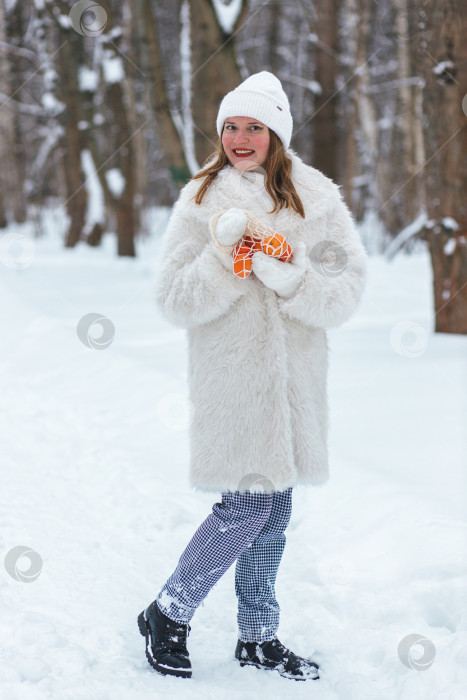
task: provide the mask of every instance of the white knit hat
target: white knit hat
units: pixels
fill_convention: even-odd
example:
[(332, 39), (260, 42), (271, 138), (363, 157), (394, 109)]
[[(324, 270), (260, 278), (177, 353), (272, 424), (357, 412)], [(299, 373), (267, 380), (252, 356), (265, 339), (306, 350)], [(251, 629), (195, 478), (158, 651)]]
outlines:
[(280, 80), (269, 71), (262, 71), (249, 77), (232, 91), (226, 94), (220, 105), (216, 121), (217, 133), (221, 135), (225, 119), (237, 116), (243, 116), (258, 120), (274, 131), (280, 139), (285, 149), (288, 149), (292, 135), (293, 121), (287, 96), (282, 87)]

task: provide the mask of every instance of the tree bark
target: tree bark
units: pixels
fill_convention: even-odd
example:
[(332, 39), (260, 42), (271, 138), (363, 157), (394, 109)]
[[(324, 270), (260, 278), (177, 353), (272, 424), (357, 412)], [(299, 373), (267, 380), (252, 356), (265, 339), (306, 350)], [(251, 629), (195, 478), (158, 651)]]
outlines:
[(8, 224), (5, 208), (4, 200), (2, 183), (0, 179), (0, 228), (6, 228)]
[(155, 18), (153, 12), (151, 0), (137, 0), (135, 12), (138, 34), (145, 50), (140, 52), (142, 68), (147, 80), (147, 100), (154, 115), (158, 141), (164, 153), (168, 168), (173, 180), (179, 189), (184, 186), (190, 177), (190, 172), (186, 159), (181, 141), (171, 115), (168, 94), (168, 86), (164, 74), (162, 55)]
[[(241, 78), (234, 51), (234, 32), (227, 36), (220, 26), (211, 0), (190, 0), (192, 68), (192, 113), (195, 130), (194, 138), (197, 161), (203, 163), (215, 149), (218, 139), (216, 128), (216, 119), (220, 103), (224, 96), (241, 82)], [(246, 5), (245, 1), (235, 26), (236, 28), (241, 23)]]
[(380, 186), (385, 202), (381, 211), (381, 217), (390, 231), (396, 234), (417, 217), (424, 206), (423, 172), (424, 156), (422, 127), (423, 119), (421, 98), (423, 81), (417, 74), (418, 70), (415, 38), (418, 32), (419, 15), (411, 0), (393, 0), (394, 18), (394, 31), (393, 36), (396, 62), (395, 87), (396, 85), (394, 123), (392, 129), (392, 153), (391, 161), (383, 170)]
[(51, 18), (55, 21), (58, 31), (58, 41), (61, 42), (55, 58), (55, 67), (60, 79), (58, 83), (58, 98), (66, 107), (59, 116), (59, 120), (64, 130), (64, 135), (61, 142), (63, 174), (66, 186), (66, 196), (65, 207), (70, 220), (69, 226), (65, 239), (65, 247), (73, 247), (81, 240), (85, 224), (87, 204), (88, 199), (85, 179), (81, 161), (81, 153), (85, 147), (83, 131), (79, 129), (79, 123), (84, 120), (84, 116), (78, 80), (80, 62), (79, 55), (82, 48), (82, 37), (75, 32), (71, 27), (64, 26), (58, 19), (58, 15), (65, 13), (65, 5), (53, 7), (45, 5)]
[(65, 247), (74, 247), (81, 239), (85, 223), (87, 203), (87, 190), (81, 162), (81, 153), (84, 147), (83, 134), (78, 125), (82, 115), (80, 94), (77, 80), (78, 70), (78, 64), (74, 44), (81, 38), (72, 31), (65, 29), (67, 36), (57, 56), (57, 63), (61, 76), (60, 91), (62, 100), (66, 105), (66, 109), (62, 114), (63, 124), (65, 132), (63, 143), (63, 165), (67, 194), (66, 207), (70, 222), (65, 242)]
[[(112, 205), (115, 211), (117, 228), (117, 251), (119, 256), (135, 256), (135, 225), (134, 196), (135, 192), (134, 175), (133, 139), (134, 135), (130, 128), (128, 113), (128, 104), (124, 94), (123, 85), (125, 76), (120, 80), (106, 83), (104, 70), (103, 92), (114, 119), (113, 137), (109, 145), (113, 153), (109, 164), (110, 168), (117, 167), (120, 172), (124, 182), (123, 190), (118, 194), (112, 192)], [(118, 38), (109, 38), (107, 42), (107, 33), (102, 37), (104, 50), (108, 61), (114, 60), (123, 62), (118, 49)], [(107, 14), (108, 27), (117, 26), (110, 0), (101, 0), (101, 4)], [(104, 165), (98, 164), (99, 170), (103, 169)], [(122, 63), (125, 71), (126, 66)]]
[(426, 191), (427, 211), (430, 221), (425, 233), (430, 249), (433, 271), (435, 317), (435, 332), (467, 334), (467, 174), (467, 106), (465, 96), (467, 81), (467, 4), (462, 0), (432, 0), (430, 4), (422, 7), (425, 25), (420, 48), (423, 60), (425, 81), (424, 101), (426, 150), (428, 159), (424, 169)]
[(318, 43), (316, 47), (316, 61), (315, 70), (316, 78), (322, 89), (321, 94), (315, 96), (313, 143), (314, 166), (335, 181), (338, 177), (337, 158), (338, 131), (337, 124), (337, 111), (336, 107), (338, 98), (334, 93), (336, 92), (337, 46), (337, 39), (338, 31), (337, 20), (338, 0), (318, 0), (314, 5), (317, 15)]
[[(440, 223), (436, 223), (434, 229), (427, 231), (433, 274), (433, 285), (435, 316), (436, 320), (435, 327), (436, 332), (467, 334), (467, 228), (458, 230), (454, 236), (452, 231), (447, 231)], [(452, 253), (447, 254), (450, 249)]]
[(0, 217), (5, 227), (8, 220), (13, 220), (19, 223), (25, 222), (27, 217), (27, 203), (24, 187), (25, 179), (25, 164), (26, 160), (23, 121), (17, 107), (17, 101), (22, 93), (23, 76), (25, 69), (30, 69), (30, 61), (21, 56), (14, 56), (9, 45), (10, 40), (14, 48), (15, 43), (19, 43), (23, 30), (22, 7), (17, 7), (12, 11), (10, 19), (10, 32), (6, 24), (4, 3), (0, 1), (0, 154), (2, 165), (0, 174), (1, 182), (0, 187), (3, 193), (2, 212)]
[(113, 194), (113, 205), (116, 213), (117, 229), (117, 247), (119, 256), (135, 256), (134, 238), (135, 234), (135, 216), (133, 204), (134, 192), (133, 159), (133, 153), (131, 143), (131, 136), (126, 111), (122, 97), (122, 88), (120, 83), (114, 83), (109, 86), (107, 93), (108, 103), (113, 110), (117, 129), (117, 137), (115, 143), (115, 158), (117, 166), (124, 180), (124, 187), (119, 197)]
[[(9, 154), (8, 144), (11, 143), (9, 136), (12, 134), (10, 112), (8, 102), (8, 96), (10, 92), (8, 77), (9, 71), (9, 58), (7, 50), (7, 34), (5, 25), (4, 10), (3, 3), (0, 2), (0, 98), (0, 155), (3, 163)], [(8, 224), (7, 213), (5, 209), (5, 201), (4, 192), (6, 181), (6, 176), (8, 171), (3, 168), (0, 171), (0, 228), (5, 228)]]

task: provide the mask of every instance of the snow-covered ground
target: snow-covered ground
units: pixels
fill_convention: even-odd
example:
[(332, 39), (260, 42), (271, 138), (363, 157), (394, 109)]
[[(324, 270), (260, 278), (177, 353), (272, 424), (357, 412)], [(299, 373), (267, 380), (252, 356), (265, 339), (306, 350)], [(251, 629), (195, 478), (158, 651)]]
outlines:
[[(29, 235), (28, 226), (0, 235), (0, 288), (1, 502), (0, 523), (2, 559), (7, 557), (0, 576), (0, 696), (6, 700), (54, 698), (61, 700), (139, 700), (143, 698), (313, 698), (323, 700), (464, 700), (467, 696), (467, 601), (466, 337), (434, 334), (429, 254), (399, 255), (390, 263), (379, 257), (370, 257), (367, 291), (357, 314), (343, 327), (330, 331), (330, 435), (331, 479), (324, 487), (295, 489), (293, 513), (276, 588), (281, 608), (280, 640), (299, 654), (312, 655), (321, 664), (321, 680), (296, 683), (273, 673), (238, 667), (232, 656), (236, 641), (236, 602), (232, 566), (193, 617), (189, 646), (194, 671), (192, 680), (161, 677), (148, 666), (135, 617), (155, 596), (176, 565), (180, 553), (217, 498), (190, 490), (187, 478), (189, 416), (185, 332), (168, 324), (156, 311), (153, 296), (158, 250), (168, 212), (161, 209), (153, 224), (157, 235), (138, 243), (138, 259), (116, 259), (114, 238), (106, 237), (101, 248), (64, 249), (56, 228), (25, 246), (13, 240), (14, 231)], [(86, 314), (107, 317), (102, 327)], [(409, 635), (425, 638), (423, 649)]]

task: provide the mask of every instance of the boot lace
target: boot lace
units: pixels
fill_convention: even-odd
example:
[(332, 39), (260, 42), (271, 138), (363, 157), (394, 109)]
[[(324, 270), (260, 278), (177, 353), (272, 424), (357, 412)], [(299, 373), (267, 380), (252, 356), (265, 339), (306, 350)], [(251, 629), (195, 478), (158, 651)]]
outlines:
[(167, 633), (167, 639), (171, 644), (171, 649), (179, 651), (185, 651), (186, 649), (187, 640), (189, 633), (191, 629), (190, 625), (186, 625), (179, 623), (174, 623), (168, 628)]

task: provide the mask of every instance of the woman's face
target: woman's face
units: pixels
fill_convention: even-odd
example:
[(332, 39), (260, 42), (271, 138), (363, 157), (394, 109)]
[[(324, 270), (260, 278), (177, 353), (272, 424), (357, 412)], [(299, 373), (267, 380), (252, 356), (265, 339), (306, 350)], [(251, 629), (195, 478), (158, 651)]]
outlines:
[(249, 170), (259, 166), (263, 166), (267, 158), (270, 140), (269, 129), (262, 123), (250, 117), (230, 117), (225, 120), (222, 135), (222, 144), (227, 157), (232, 165), (239, 170)]

